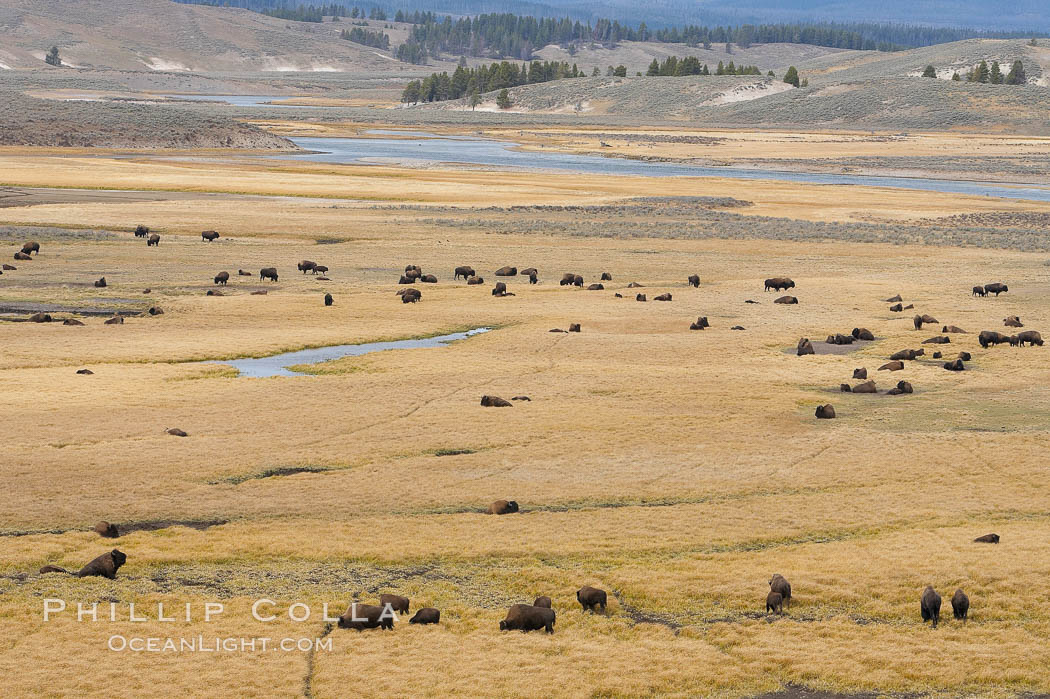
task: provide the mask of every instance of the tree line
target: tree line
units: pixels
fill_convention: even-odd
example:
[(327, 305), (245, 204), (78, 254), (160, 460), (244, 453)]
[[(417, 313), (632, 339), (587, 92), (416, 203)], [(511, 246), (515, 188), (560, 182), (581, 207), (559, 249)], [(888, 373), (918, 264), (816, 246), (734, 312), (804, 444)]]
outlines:
[(707, 64), (701, 64), (698, 58), (694, 56), (690, 56), (680, 59), (676, 56), (669, 56), (662, 63), (654, 58), (646, 73), (647, 76), (657, 76), (724, 75), (762, 75), (761, 70), (756, 66), (735, 65), (732, 60), (726, 65), (720, 60), (714, 72), (710, 70)]
[[(990, 67), (987, 61), (983, 60), (972, 69), (966, 73), (965, 82), (972, 82), (990, 84), (1023, 85), (1028, 81), (1022, 60), (1015, 60), (1008, 73), (1004, 74), (998, 61), (992, 61)], [(927, 65), (922, 74), (922, 78), (936, 78), (937, 74), (934, 65)], [(963, 77), (956, 71), (952, 74), (951, 81), (962, 81)]]
[(405, 87), (401, 99), (403, 103), (432, 102), (458, 99), (483, 93), (529, 84), (541, 83), (566, 78), (576, 78), (584, 75), (575, 64), (553, 61), (535, 61), (519, 66), (513, 62), (503, 61), (486, 65), (481, 65), (475, 68), (459, 65), (451, 76), (446, 72), (432, 74), (422, 80), (413, 80)]
[(340, 34), (341, 38), (363, 45), (384, 50), (388, 50), (390, 45), (389, 35), (383, 32), (377, 31), (373, 32), (359, 27), (355, 27), (348, 31), (344, 29)]

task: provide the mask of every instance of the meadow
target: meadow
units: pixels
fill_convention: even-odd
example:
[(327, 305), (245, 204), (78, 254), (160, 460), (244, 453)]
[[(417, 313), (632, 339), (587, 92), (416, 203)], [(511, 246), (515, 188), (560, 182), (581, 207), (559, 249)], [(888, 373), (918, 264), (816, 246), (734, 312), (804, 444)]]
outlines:
[[(0, 322), (0, 418), (6, 429), (0, 467), (0, 675), (10, 696), (93, 694), (140, 696), (159, 687), (186, 696), (640, 696), (755, 696), (795, 687), (845, 694), (1013, 696), (1050, 693), (1050, 609), (1044, 604), (1050, 530), (1045, 458), (1050, 439), (1045, 347), (980, 349), (976, 334), (1018, 314), (1028, 329), (1050, 329), (1045, 289), (1050, 274), (1041, 227), (1050, 205), (898, 190), (735, 182), (318, 165), (224, 157), (0, 150), (5, 187), (51, 187), (31, 205), (0, 208), (0, 245), (7, 261), (25, 239), (40, 240), (40, 256), (0, 275), (0, 304), (31, 303), (141, 311), (159, 305), (164, 315), (128, 317), (123, 325)], [(494, 330), (442, 348), (383, 352), (316, 365), (309, 376), (239, 379), (221, 360), (324, 345), (427, 336), (478, 327)], [(106, 650), (112, 635), (325, 637), (333, 648), (314, 652), (155, 653)], [(320, 605), (338, 610), (390, 591), (442, 610), (441, 625), (359, 633), (325, 626)], [(972, 352), (965, 373), (947, 372), (928, 355), (891, 374), (875, 371), (891, 353), (938, 334), (941, 323), (962, 326), (944, 353)], [(549, 594), (558, 617), (554, 635), (497, 631), (507, 606)], [(219, 621), (127, 621), (126, 606), (226, 604)], [(115, 546), (129, 555), (115, 580), (35, 574), (46, 563), (74, 569)], [(119, 621), (79, 622), (70, 612), (44, 623), (43, 599), (119, 604)], [(841, 352), (797, 357), (795, 344), (868, 327), (878, 339)], [(396, 281), (407, 263), (439, 276), (417, 304), (401, 304)], [(916, 393), (900, 396), (839, 393), (859, 366), (884, 390), (905, 378)], [(505, 278), (514, 297), (492, 297), (493, 271), (504, 265), (539, 268), (541, 284)], [(794, 600), (783, 616), (763, 613), (771, 574), (791, 580)], [(931, 583), (945, 599), (939, 629), (920, 622), (918, 596)], [(584, 584), (609, 591), (608, 615), (583, 614), (573, 595)], [(921, 331), (883, 300), (896, 294), (940, 322)], [(793, 277), (798, 306), (774, 305), (763, 278)], [(563, 272), (612, 277), (599, 292), (557, 285)], [(972, 599), (969, 622), (953, 621), (948, 600), (958, 586)], [(484, 394), (531, 397), (503, 410), (479, 406)], [(498, 498), (517, 499), (523, 512), (500, 517), (483, 513)], [(249, 609), (259, 597), (274, 600), (275, 622), (255, 621)], [(128, 533), (112, 541), (90, 531), (98, 519), (119, 523)], [(62, 188), (151, 190), (155, 200), (87, 192)], [(474, 265), (485, 285), (452, 281), (454, 266)], [(330, 282), (295, 270), (301, 258), (327, 265)], [(1002, 297), (973, 297), (973, 284), (1008, 282)], [(311, 605), (311, 619), (295, 623), (285, 613), (295, 600)], [(205, 296), (220, 269), (233, 274), (222, 296)], [(141, 223), (161, 233), (154, 249), (130, 232)], [(830, 401), (839, 417), (818, 422), (813, 408)], [(258, 270), (271, 265), (281, 272), (278, 283), (259, 282)], [(990, 531), (1002, 535), (999, 546), (972, 543)], [(223, 237), (204, 244), (199, 231), (213, 228)], [(697, 316), (708, 316), (711, 328), (689, 331)], [(581, 333), (550, 333), (580, 322)], [(876, 224), (895, 234), (870, 238)]]

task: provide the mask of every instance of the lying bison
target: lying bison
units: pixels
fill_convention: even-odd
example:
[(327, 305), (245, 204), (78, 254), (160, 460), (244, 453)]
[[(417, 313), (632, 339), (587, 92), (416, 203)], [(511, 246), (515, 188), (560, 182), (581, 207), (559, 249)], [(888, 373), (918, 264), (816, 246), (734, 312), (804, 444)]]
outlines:
[(270, 267), (268, 268), (262, 268), (259, 273), (260, 281), (267, 279), (273, 282), (278, 282), (278, 273), (275, 267)]
[(852, 378), (857, 379), (867, 379), (867, 372), (866, 368), (858, 368), (854, 370)]
[(399, 292), (403, 304), (420, 302), (422, 294), (417, 288), (408, 288)]
[(393, 629), (395, 615), (392, 610), (382, 606), (352, 603), (346, 612), (338, 618), (338, 628), (354, 629), (360, 631), (367, 629), (381, 628), (382, 630)]
[(793, 296), (783, 296), (774, 300), (774, 304), (796, 305), (799, 303), (797, 298)]
[(904, 369), (904, 365), (903, 361), (898, 360), (894, 360), (887, 363), (879, 367), (878, 371), (888, 370), (886, 371), (899, 371)]
[(638, 293), (637, 295), (636, 293), (636, 301), (639, 302), (647, 302), (647, 299), (646, 294), (642, 293)]
[(997, 296), (1001, 293), (1008, 292), (1008, 285), (1001, 283), (993, 283), (989, 284), (985, 284), (984, 289), (986, 293), (993, 293)]
[(422, 276), (422, 272), (420, 267), (416, 265), (406, 265), (404, 275), (410, 278), (414, 279)]
[(962, 359), (957, 359), (952, 361), (947, 362), (943, 364), (944, 369), (951, 371), (964, 371), (965, 367), (964, 363)]
[(576, 595), (577, 599), (581, 604), (583, 612), (589, 610), (594, 612), (599, 606), (603, 614), (606, 611), (607, 593), (600, 589), (588, 586), (584, 586), (577, 591)]
[(925, 355), (925, 350), (921, 348), (919, 349), (909, 349), (901, 350), (892, 354), (889, 358), (891, 360), (913, 360), (917, 357)]
[(613, 279), (612, 275), (608, 272), (602, 272), (600, 278), (601, 281), (612, 281)]
[(667, 302), (672, 301), (672, 293), (664, 293), (654, 297), (654, 301), (665, 301)]
[(483, 277), (473, 276), (467, 279), (467, 285), (479, 285), (485, 283)]
[(49, 323), (53, 321), (53, 317), (49, 314), (40, 312), (42, 313), (36, 313), (31, 315), (28, 319), (29, 322), (40, 323)]
[(577, 333), (581, 332), (581, 324), (577, 323), (570, 323), (568, 330), (571, 334), (573, 332)]
[(454, 280), (458, 280), (461, 276), (464, 280), (469, 280), (469, 278), (476, 276), (476, 271), (471, 266), (460, 266), (455, 268), (454, 273)]
[(95, 526), (93, 530), (96, 533), (105, 538), (118, 538), (120, 534), (117, 525), (104, 521), (100, 521)]
[(241, 276), (253, 276), (251, 272), (242, 269), (238, 269), (238, 275)]
[(908, 382), (903, 380), (898, 382), (895, 388), (888, 391), (888, 395), (892, 395), (913, 394), (913, 386)]
[(980, 536), (974, 539), (974, 542), (979, 543), (987, 543), (998, 544), (1000, 540), (1000, 536), (997, 534), (992, 533)]
[(877, 393), (876, 383), (872, 380), (867, 381), (857, 385), (852, 388), (852, 393), (873, 394)]
[(848, 345), (853, 343), (855, 338), (851, 335), (835, 334), (827, 336), (826, 344), (841, 345)]
[(869, 341), (873, 341), (875, 338), (872, 332), (866, 328), (854, 328), (851, 333), (855, 339), (860, 340)]
[(500, 620), (499, 627), (500, 631), (517, 630), (524, 632), (543, 629), (549, 634), (553, 634), (556, 615), (552, 609), (523, 604), (515, 604), (510, 607), (504, 620)]
[(818, 405), (815, 411), (815, 417), (819, 419), (834, 419), (836, 416), (834, 408), (831, 404)]
[(797, 356), (801, 356), (815, 354), (815, 351), (811, 342), (808, 338), (801, 338), (797, 345)]
[(506, 283), (502, 282), (497, 282), (491, 292), (492, 296), (501, 297), (508, 295)]
[(495, 276), (516, 276), (518, 272), (517, 267), (508, 266), (504, 266), (494, 272)]
[(32, 259), (30, 255), (19, 251), (14, 254), (14, 259), (20, 261), (28, 261)]
[(1004, 326), (1009, 327), (1014, 327), (1019, 328), (1024, 327), (1023, 324), (1019, 318), (1019, 316), (1013, 315), (1015, 316), (1010, 316), (1004, 319)]
[(941, 331), (942, 333), (965, 334), (968, 332), (956, 326), (952, 325), (944, 325)]
[(512, 403), (497, 396), (485, 395), (481, 397), (480, 405), (484, 407), (511, 407)]
[(920, 604), (921, 615), (923, 622), (931, 621), (934, 628), (938, 626), (941, 603), (941, 598), (931, 586), (927, 586), (921, 597)]
[(903, 306), (901, 303), (897, 303), (897, 304), (890, 306), (889, 309), (892, 312), (902, 312), (903, 308)]
[(106, 288), (108, 284), (105, 277), (101, 277), (100, 279), (95, 281), (92, 285), (96, 288)]
[(422, 283), (437, 283), (438, 281), (437, 277), (431, 274), (422, 275), (418, 280)]
[(604, 290), (604, 285), (600, 283), (591, 283), (587, 288), (587, 290)]
[(789, 278), (771, 278), (764, 281), (764, 291), (768, 291), (772, 289), (780, 291), (795, 287), (795, 282)]
[(705, 328), (710, 327), (707, 317), (698, 317), (697, 322), (690, 324), (690, 330), (702, 330)]
[(884, 302), (893, 303), (902, 302), (903, 300), (902, 295), (898, 294), (890, 298), (884, 300)]
[(501, 515), (519, 512), (519, 505), (516, 501), (510, 500), (496, 500), (487, 507), (487, 514)]
[(951, 342), (950, 338), (947, 336), (936, 336), (923, 340), (921, 344), (947, 344)]
[(219, 238), (220, 236), (218, 232), (211, 230), (213, 231), (204, 231), (201, 233), (202, 241), (207, 242), (211, 242)]

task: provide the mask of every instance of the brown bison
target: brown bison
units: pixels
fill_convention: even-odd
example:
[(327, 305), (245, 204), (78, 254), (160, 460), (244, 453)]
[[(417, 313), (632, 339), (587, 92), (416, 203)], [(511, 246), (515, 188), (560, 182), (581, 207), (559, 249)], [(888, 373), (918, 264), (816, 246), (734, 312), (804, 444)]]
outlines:
[(877, 393), (876, 383), (872, 380), (867, 381), (853, 387), (852, 392), (856, 393), (873, 394)]
[(511, 407), (512, 405), (510, 402), (497, 396), (483, 395), (479, 404), (484, 407)]
[(230, 277), (229, 273), (225, 271), (222, 271), (214, 277), (214, 283), (217, 285), (226, 285)]
[(811, 342), (808, 338), (801, 338), (797, 345), (797, 356), (801, 356), (815, 354), (815, 351)]
[(775, 305), (776, 304), (795, 305), (799, 303), (797, 298), (793, 296), (783, 296), (774, 300)]
[(5, 271), (16, 271), (17, 267), (14, 266), (6, 263), (5, 262), (2, 266), (2, 270)]
[(898, 360), (894, 360), (887, 363), (879, 367), (877, 371), (899, 371), (904, 369), (904, 365), (903, 361)]
[(252, 276), (252, 273), (246, 270), (240, 269), (238, 269), (238, 275), (241, 276)]
[(769, 582), (770, 590), (781, 594), (785, 604), (789, 607), (792, 597), (792, 592), (790, 583), (781, 574), (773, 574)]
[(40, 249), (39, 243), (35, 241), (31, 241), (26, 243), (22, 246), (21, 251), (23, 254), (30, 255), (34, 253), (38, 254)]
[(533, 271), (527, 275), (529, 279), (529, 283), (533, 285), (538, 284), (538, 276), (536, 271)]
[(515, 604), (510, 607), (504, 620), (500, 620), (499, 627), (500, 631), (517, 630), (524, 632), (543, 629), (549, 634), (553, 634), (553, 627), (556, 621), (556, 613), (551, 609), (523, 604)]
[(549, 609), (552, 608), (552, 602), (550, 596), (539, 596), (533, 601), (533, 606), (547, 608)]
[(503, 282), (497, 282), (491, 292), (492, 295), (498, 297), (506, 296), (508, 292), (507, 291), (507, 285)]
[(702, 330), (705, 328), (710, 327), (707, 317), (698, 317), (697, 322), (690, 324), (690, 330)]
[(639, 283), (635, 282), (632, 282), (627, 285), (627, 288), (644, 288), (644, 286)]
[(1014, 315), (1015, 316), (1010, 316), (1004, 319), (1004, 326), (1009, 327), (1014, 327), (1019, 328), (1024, 327), (1021, 321), (1018, 316)]
[(958, 353), (957, 358), (965, 361), (969, 361), (972, 359), (972, 355), (969, 352), (963, 351)]
[(438, 624), (440, 621), (440, 612), (438, 609), (430, 607), (426, 607), (418, 610), (414, 616), (409, 621), (410, 624)]
[(70, 326), (82, 326), (85, 324), (81, 321), (76, 319), (70, 318), (63, 321), (63, 325)]
[(781, 594), (776, 592), (770, 592), (768, 593), (766, 601), (766, 613), (776, 613), (783, 614), (783, 598)]
[(422, 283), (437, 283), (438, 281), (437, 277), (432, 274), (428, 274), (420, 277), (419, 280)]
[(346, 612), (339, 617), (338, 628), (354, 629), (360, 631), (367, 629), (381, 628), (382, 630), (393, 629), (395, 616), (392, 610), (382, 606), (352, 603)]
[(898, 382), (896, 387), (887, 392), (890, 395), (913, 394), (913, 386), (908, 382), (903, 380)]
[(917, 357), (925, 355), (925, 350), (921, 348), (919, 349), (909, 349), (901, 350), (892, 354), (888, 359), (895, 360), (913, 360)]
[(170, 428), (164, 431), (171, 436), (183, 437), (187, 437), (188, 433), (183, 430), (179, 428)]
[(572, 273), (565, 273), (561, 279), (559, 283), (561, 286), (572, 285), (574, 284), (576, 275)]
[(461, 276), (465, 280), (469, 280), (470, 277), (476, 276), (476, 271), (471, 266), (460, 266), (455, 268), (454, 273), (454, 280), (458, 280)]
[(405, 285), (412, 284), (416, 281), (417, 277), (410, 277), (405, 275), (401, 275), (399, 279), (398, 284)]
[(422, 272), (420, 267), (416, 265), (406, 265), (404, 275), (410, 278), (414, 279), (422, 276)]
[(92, 285), (96, 288), (106, 288), (108, 284), (105, 277), (101, 277), (100, 279), (95, 281)]
[(496, 500), (489, 505), (487, 509), (487, 514), (502, 515), (519, 512), (519, 505), (516, 501), (510, 500)]
[(947, 370), (952, 371), (965, 371), (965, 366), (962, 359), (958, 359), (944, 363), (943, 367)]
[(947, 336), (936, 336), (923, 340), (921, 344), (947, 344), (951, 342), (950, 338)]
[(875, 339), (872, 332), (866, 328), (854, 328), (851, 333), (855, 339), (860, 340), (868, 341), (872, 341)]
[(219, 233), (215, 231), (203, 231), (201, 235), (204, 242), (212, 242), (220, 237)]
[(33, 258), (29, 255), (19, 251), (14, 254), (14, 259), (21, 261), (28, 261)]
[(933, 359), (941, 359), (943, 355), (941, 351), (935, 351), (932, 356)]
[(884, 302), (893, 303), (902, 302), (903, 300), (902, 295), (898, 294), (890, 298), (884, 300)]
[(612, 275), (608, 272), (602, 272), (600, 278), (601, 281), (612, 281), (613, 279)]
[(764, 281), (764, 291), (768, 291), (772, 289), (780, 291), (795, 287), (795, 282), (789, 278), (771, 278)]
[(137, 225), (134, 231), (134, 236), (142, 238), (147, 237), (150, 231), (149, 227), (142, 225)]
[(969, 598), (961, 588), (955, 591), (950, 601), (953, 609), (953, 615), (955, 619), (965, 621), (967, 620), (969, 607)]
[(124, 318), (121, 316), (115, 316), (103, 322), (103, 324), (109, 325), (124, 324)]
[(297, 268), (305, 274), (308, 271), (314, 271), (316, 267), (316, 262), (308, 260), (303, 260), (298, 263)]
[(604, 285), (600, 283), (593, 283), (593, 284), (588, 285), (587, 290), (604, 290)]
[(834, 408), (831, 404), (818, 405), (815, 411), (815, 417), (819, 419), (834, 419), (836, 416)]
[(600, 589), (588, 586), (584, 586), (577, 591), (576, 595), (577, 599), (581, 604), (583, 611), (590, 611), (594, 612), (596, 607), (600, 607), (603, 614), (606, 611), (607, 593)]
[(921, 597), (920, 606), (921, 615), (923, 622), (932, 621), (934, 629), (938, 626), (941, 603), (941, 598), (931, 586), (927, 586)]
[(319, 274), (323, 276), (326, 275), (329, 270), (328, 266), (320, 265), (316, 265), (314, 269), (315, 273)]
[(1043, 346), (1043, 341), (1039, 332), (1032, 330), (1019, 332), (1017, 336), (1019, 344), (1023, 347), (1026, 342), (1031, 346)]
[(854, 370), (852, 378), (857, 379), (867, 379), (867, 372), (866, 368), (858, 368)]
[(965, 334), (968, 332), (956, 326), (952, 325), (944, 325), (941, 331), (942, 333)]
[(892, 312), (901, 312), (903, 309), (903, 305), (899, 303), (896, 304), (891, 306), (890, 305), (889, 310)]
[(88, 369), (81, 369), (74, 372), (78, 375), (94, 375), (94, 372)]
[(518, 273), (522, 276), (532, 277), (538, 275), (538, 269), (530, 267), (531, 268), (527, 268), (523, 269)]
[(147, 240), (147, 246), (159, 246), (160, 236), (157, 234), (151, 234)]
[(988, 293), (983, 286), (974, 286), (972, 289), (972, 295), (977, 296), (984, 297)]
[(399, 614), (407, 614), (409, 611), (410, 600), (406, 597), (392, 594), (381, 594), (379, 598), (380, 605), (385, 607), (389, 606), (393, 611)]
[(117, 549), (112, 550), (95, 558), (77, 572), (73, 572), (57, 566), (51, 565), (44, 566), (39, 570), (40, 574), (55, 572), (63, 573), (79, 578), (96, 576), (114, 579), (119, 568), (126, 562), (127, 555)]
[(517, 267), (508, 266), (504, 266), (494, 272), (495, 276), (516, 276), (518, 272)]
[(978, 340), (982, 347), (983, 348), (987, 348), (991, 345), (996, 345), (1009, 342), (1009, 336), (1003, 334), (996, 331), (986, 331), (988, 330), (980, 332)]
[(569, 333), (574, 332), (578, 333), (581, 332), (581, 324), (577, 323), (570, 323), (568, 330)]
[(163, 309), (157, 306), (151, 306), (146, 313), (150, 316), (155, 316), (162, 315), (165, 313)]
[(841, 383), (840, 386), (840, 392), (852, 392), (852, 390), (848, 383)]
[(53, 319), (51, 315), (47, 313), (36, 313), (31, 315), (28, 319), (29, 322), (40, 323), (49, 323), (53, 321)]
[(334, 299), (331, 293), (326, 293), (323, 299), (325, 307), (329, 307), (332, 306), (334, 302)]
[(997, 534), (992, 533), (980, 536), (974, 539), (974, 542), (979, 543), (987, 543), (998, 544), (1000, 540), (1000, 536)]
[(1001, 293), (1008, 292), (1008, 285), (1001, 283), (993, 283), (989, 284), (985, 284), (984, 289), (986, 293), (993, 293), (997, 296)]
[(637, 295), (636, 293), (636, 301), (639, 302), (647, 302), (647, 299), (646, 294), (642, 293), (638, 293)]
[(276, 268), (272, 267), (267, 268), (262, 268), (259, 273), (260, 281), (267, 279), (273, 282), (278, 282), (278, 273)]
[(473, 276), (467, 279), (467, 285), (477, 285), (484, 284), (484, 278), (476, 276)]
[(664, 293), (654, 297), (654, 301), (672, 301), (672, 293)]
[(851, 335), (835, 334), (827, 336), (826, 344), (841, 345), (848, 345), (853, 343), (855, 338)]
[(699, 275), (693, 274), (688, 277), (688, 283), (695, 288), (698, 288), (700, 284), (700, 279)]
[(100, 521), (95, 526), (93, 530), (96, 533), (105, 538), (119, 538), (119, 530), (117, 525), (104, 521)]
[(417, 288), (408, 288), (399, 293), (402, 299), (402, 304), (415, 303), (420, 302), (422, 294)]

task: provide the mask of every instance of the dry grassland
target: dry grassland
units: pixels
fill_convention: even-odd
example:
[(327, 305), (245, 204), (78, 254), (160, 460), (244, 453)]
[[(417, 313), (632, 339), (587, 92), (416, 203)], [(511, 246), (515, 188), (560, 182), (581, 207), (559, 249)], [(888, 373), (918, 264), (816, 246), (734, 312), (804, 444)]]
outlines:
[[(159, 688), (182, 696), (511, 695), (535, 696), (752, 695), (794, 684), (832, 691), (998, 696), (1050, 692), (1050, 608), (1045, 603), (1050, 515), (1045, 456), (1050, 445), (1046, 347), (979, 349), (975, 334), (1016, 313), (1030, 329), (1050, 331), (1045, 255), (949, 248), (774, 241), (566, 238), (448, 230), (446, 236), (342, 197), (460, 204), (609, 202), (638, 194), (632, 179), (322, 166), (71, 158), (4, 156), (0, 158), (5, 183), (231, 192), (230, 198), (57, 204), (0, 209), (0, 224), (42, 223), (119, 231), (107, 240), (43, 239), (40, 257), (0, 276), (0, 301), (165, 309), (164, 316), (130, 318), (122, 326), (0, 323), (3, 443), (0, 478), (0, 671), (7, 694), (140, 696)], [(373, 601), (385, 591), (443, 610), (440, 627), (397, 626), (394, 632), (334, 630), (332, 652), (154, 654), (106, 651), (110, 635), (317, 637), (324, 633), (320, 604), (342, 611), (350, 600)], [(748, 211), (823, 220), (989, 210), (1040, 211), (1040, 205), (921, 193), (748, 184)], [(443, 348), (377, 353), (316, 366), (312, 376), (244, 380), (219, 364), (195, 363), (330, 344), (422, 336), (484, 325), (496, 330)], [(44, 597), (145, 606), (223, 601), (227, 610), (219, 622), (76, 623), (69, 615), (45, 625), (40, 615)], [(966, 373), (947, 372), (927, 357), (892, 375), (875, 371), (888, 355), (938, 333), (911, 329), (910, 313), (892, 314), (882, 300), (898, 293), (922, 312), (970, 331), (942, 349), (974, 352)], [(168, 520), (225, 524), (133, 531), (114, 543), (130, 557), (115, 581), (35, 575), (47, 562), (75, 568), (115, 545), (87, 531), (99, 519), (128, 523)], [(554, 636), (497, 632), (506, 606), (550, 594), (558, 617)], [(865, 325), (880, 339), (846, 353), (796, 357), (789, 347)], [(403, 305), (395, 295), (398, 272), (409, 262), (439, 276), (417, 305)], [(883, 390), (904, 378), (916, 386), (908, 396), (840, 394), (837, 387), (863, 365)], [(782, 619), (761, 614), (773, 571), (791, 579), (796, 600)], [(542, 285), (510, 278), (511, 298), (491, 297), (492, 271), (505, 264), (539, 267)], [(609, 616), (581, 614), (573, 592), (587, 583), (610, 591)], [(928, 582), (945, 596), (940, 629), (919, 622), (919, 593)], [(795, 279), (799, 306), (775, 306), (761, 279), (782, 274)], [(603, 292), (557, 286), (566, 271), (614, 277)], [(973, 601), (969, 624), (951, 621), (948, 598), (961, 585)], [(278, 622), (256, 623), (248, 608), (260, 596), (277, 601)], [(481, 513), (494, 498), (516, 498), (524, 512), (499, 518)], [(630, 280), (675, 297), (671, 303), (634, 302)], [(139, 222), (161, 229), (161, 246), (152, 249), (126, 231)], [(1000, 298), (973, 298), (969, 287), (1000, 279), (1011, 289)], [(478, 407), (482, 394), (532, 397), (503, 410)], [(331, 267), (329, 283), (295, 271), (303, 257)], [(450, 278), (460, 264), (472, 264), (487, 283), (469, 287)], [(296, 599), (314, 606), (309, 622), (292, 623), (283, 612)], [(660, 195), (696, 193), (696, 181), (659, 181)], [(281, 271), (277, 285), (235, 274), (272, 265)], [(223, 297), (203, 296), (220, 269), (234, 274)], [(817, 422), (813, 408), (833, 402), (839, 419)], [(730, 194), (728, 182), (703, 181), (703, 195)], [(973, 537), (994, 531), (1003, 537), (999, 546), (973, 544)], [(198, 231), (214, 227), (225, 237), (205, 245)], [(711, 319), (708, 331), (687, 330), (699, 314)], [(684, 284), (693, 271), (703, 278), (700, 290)], [(581, 322), (581, 334), (548, 333)], [(170, 426), (189, 432), (183, 440), (163, 433)], [(89, 286), (104, 273), (107, 289)]]

